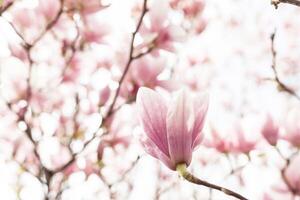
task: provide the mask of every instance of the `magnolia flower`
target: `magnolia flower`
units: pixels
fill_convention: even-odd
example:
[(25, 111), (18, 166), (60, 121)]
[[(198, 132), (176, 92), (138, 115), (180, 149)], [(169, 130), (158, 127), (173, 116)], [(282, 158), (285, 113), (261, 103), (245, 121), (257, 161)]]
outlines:
[(279, 128), (274, 122), (271, 116), (269, 115), (268, 115), (264, 124), (262, 128), (262, 134), (267, 141), (270, 145), (276, 145), (279, 135)]
[(300, 195), (300, 174), (299, 170), (300, 160), (300, 156), (298, 156), (294, 158), (290, 164), (286, 169), (284, 175), (286, 180), (285, 180), (289, 190), (289, 192), (293, 192), (295, 194)]
[(193, 97), (184, 90), (178, 91), (172, 99), (168, 102), (160, 95), (156, 92), (150, 89), (144, 87), (139, 89), (137, 96), (137, 102), (139, 115), (142, 126), (146, 136), (142, 141), (143, 144), (147, 153), (160, 160), (172, 170), (176, 170), (177, 165), (182, 164), (189, 165), (191, 161), (193, 151), (200, 143), (202, 139), (202, 135), (201, 133), (204, 123), (204, 121), (208, 106), (208, 98), (204, 95), (198, 95)]

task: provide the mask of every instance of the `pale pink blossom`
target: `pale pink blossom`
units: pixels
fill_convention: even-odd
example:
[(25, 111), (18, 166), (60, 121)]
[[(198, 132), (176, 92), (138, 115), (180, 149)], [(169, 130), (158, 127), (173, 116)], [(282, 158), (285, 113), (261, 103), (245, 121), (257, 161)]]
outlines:
[(203, 11), (204, 7), (204, 2), (201, 0), (190, 0), (188, 1), (181, 1), (183, 5), (182, 4), (183, 10), (185, 15), (190, 17), (194, 17), (201, 13)]
[(99, 99), (99, 103), (98, 103), (100, 106), (105, 104), (108, 100), (110, 96), (111, 92), (111, 89), (107, 86), (105, 87), (100, 90)]
[(9, 44), (9, 48), (11, 52), (11, 55), (19, 59), (24, 62), (28, 59), (27, 53), (26, 52), (23, 47), (19, 45), (14, 43), (10, 43), (12, 44)]
[(169, 20), (168, 19), (168, 14), (170, 10), (170, 9), (169, 5), (165, 2), (154, 1), (150, 9), (149, 14), (150, 22), (149, 24), (145, 24), (145, 27), (141, 27), (143, 28), (142, 32), (143, 38), (144, 36), (146, 40), (153, 41), (154, 39), (154, 45), (158, 48), (168, 51), (172, 51), (171, 52), (175, 51), (175, 44), (183, 41), (184, 35), (185, 34), (182, 28), (181, 27), (174, 24)]
[(248, 134), (247, 134), (243, 128), (238, 126), (238, 128), (237, 126), (234, 133), (235, 137), (233, 149), (233, 152), (242, 153), (248, 153), (256, 147), (257, 141), (256, 139), (250, 138)]
[(40, 0), (39, 2), (38, 9), (37, 7), (38, 11), (39, 12), (45, 17), (47, 21), (53, 20), (57, 14), (59, 10), (60, 6), (60, 4), (59, 0)]
[(121, 95), (124, 97), (128, 97), (134, 99), (139, 88), (143, 86), (150, 88), (154, 88), (159, 87), (164, 89), (168, 91), (172, 91), (178, 88), (178, 83), (171, 79), (162, 79), (158, 76), (166, 69), (167, 65), (167, 59), (159, 58), (149, 55), (140, 59), (133, 63), (128, 75), (121, 90)]
[(77, 11), (84, 15), (85, 15), (97, 12), (101, 10), (106, 7), (107, 7), (102, 4), (101, 0), (91, 0), (87, 2), (83, 0), (66, 0), (65, 3), (65, 4), (69, 11)]
[(187, 91), (183, 90), (178, 91), (172, 99), (168, 102), (158, 93), (150, 89), (144, 87), (139, 89), (137, 96), (137, 104), (141, 123), (146, 136), (142, 141), (146, 151), (154, 157), (160, 160), (171, 169), (175, 170), (177, 164), (184, 163), (188, 165), (190, 164), (193, 150), (199, 145), (202, 139), (202, 130), (204, 123), (204, 121), (208, 106), (208, 97), (201, 95), (191, 96)]
[[(44, 28), (46, 22), (42, 16), (42, 19), (40, 13), (37, 12), (37, 10), (26, 8), (18, 7), (13, 9), (12, 12), (13, 16), (12, 20), (13, 24), (14, 22), (15, 27), (18, 31), (28, 43), (30, 43), (35, 40)], [(35, 20), (38, 19), (40, 20)]]
[(279, 135), (279, 128), (274, 122), (271, 116), (269, 115), (268, 115), (264, 124), (262, 128), (262, 134), (269, 144), (274, 145), (276, 145)]
[(95, 14), (86, 16), (83, 18), (84, 20), (85, 25), (83, 29), (82, 28), (83, 36), (85, 41), (88, 42), (105, 43), (104, 39), (111, 31), (111, 27), (107, 22), (106, 17), (102, 15), (100, 15), (101, 13), (99, 14)]
[(287, 183), (289, 186), (290, 187), (289, 190), (293, 190), (289, 192), (293, 192), (295, 194), (300, 195), (300, 173), (299, 169), (300, 163), (300, 156), (297, 156), (289, 165), (285, 171), (285, 173), (284, 175), (286, 179)]
[(289, 110), (289, 111), (287, 114), (284, 125), (284, 129), (282, 137), (282, 139), (286, 140), (296, 147), (300, 147), (300, 126), (299, 122), (300, 118), (300, 114), (299, 109), (291, 109), (293, 110)]
[(205, 144), (209, 147), (215, 148), (215, 149), (221, 153), (248, 153), (256, 147), (258, 138), (253, 134), (250, 131), (246, 132), (246, 128), (242, 127), (238, 122), (228, 122), (230, 124), (222, 125), (217, 125), (217, 127), (213, 126), (209, 136), (210, 136), (205, 142)]
[(222, 132), (214, 128), (213, 127), (210, 133), (210, 134), (212, 138), (210, 140), (206, 140), (205, 142), (206, 146), (214, 148), (221, 153), (226, 153), (230, 152), (233, 148), (233, 142), (232, 138), (228, 137), (225, 133), (225, 135), (221, 133)]

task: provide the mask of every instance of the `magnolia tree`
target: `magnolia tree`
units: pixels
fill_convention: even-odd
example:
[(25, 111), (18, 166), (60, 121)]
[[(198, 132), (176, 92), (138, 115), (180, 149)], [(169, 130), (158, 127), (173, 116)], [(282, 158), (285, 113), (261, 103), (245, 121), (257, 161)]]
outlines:
[(9, 200), (100, 199), (234, 199), (291, 200), (300, 199), (300, 122), (300, 0), (222, 0), (113, 0), (109, 1), (101, 0), (1, 0), (0, 5), (0, 189), (1, 199)]

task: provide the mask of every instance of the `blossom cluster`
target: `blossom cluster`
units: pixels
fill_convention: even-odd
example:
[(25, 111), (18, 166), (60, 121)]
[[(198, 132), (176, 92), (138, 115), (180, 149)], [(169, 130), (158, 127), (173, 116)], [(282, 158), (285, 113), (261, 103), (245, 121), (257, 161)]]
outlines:
[(277, 11), (268, 0), (237, 1), (203, 0), (89, 0), (1, 0), (0, 7), (0, 192), (4, 199), (145, 199), (225, 199), (229, 197), (219, 192), (197, 187), (181, 181), (172, 171), (180, 164), (186, 164), (195, 175), (222, 185), (228, 186), (251, 199), (292, 199), (300, 197), (300, 59), (299, 55), (300, 49), (300, 7), (278, 3)]

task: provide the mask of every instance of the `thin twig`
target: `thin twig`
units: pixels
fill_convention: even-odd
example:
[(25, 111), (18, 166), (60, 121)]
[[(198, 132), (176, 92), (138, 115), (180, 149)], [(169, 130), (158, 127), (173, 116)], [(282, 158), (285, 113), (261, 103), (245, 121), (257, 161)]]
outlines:
[(108, 118), (107, 116), (110, 116), (112, 111), (114, 110), (114, 107), (120, 92), (122, 84), (129, 70), (131, 65), (134, 60), (139, 58), (145, 55), (151, 51), (152, 50), (151, 46), (149, 49), (145, 54), (141, 54), (138, 56), (134, 56), (134, 44), (136, 36), (142, 24), (143, 20), (144, 17), (148, 10), (147, 5), (147, 0), (144, 0), (142, 13), (140, 17), (135, 30), (132, 34), (132, 38), (131, 40), (129, 53), (129, 57), (124, 70), (120, 79), (118, 83), (118, 87), (115, 94), (112, 102), (110, 106), (109, 107), (106, 117), (105, 116), (106, 120)]
[(274, 147), (276, 151), (279, 155), (285, 162), (285, 163), (284, 167), (280, 170), (281, 177), (283, 181), (286, 185), (289, 191), (295, 196), (297, 193), (297, 189), (296, 189), (292, 186), (287, 178), (286, 174), (286, 170), (287, 170), (291, 162), (295, 157), (295, 156), (299, 155), (299, 150), (296, 151), (291, 155), (287, 158), (284, 157), (280, 150), (277, 146), (274, 146)]
[[(34, 62), (34, 61), (31, 56), (32, 49), (36, 44), (37, 42), (41, 40), (48, 31), (56, 24), (60, 17), (63, 12), (63, 4), (64, 0), (60, 0), (61, 3), (60, 8), (53, 20), (50, 21), (46, 26), (46, 27), (40, 35), (31, 43), (27, 42), (25, 38), (18, 30), (14, 25), (13, 23), (8, 20), (6, 20), (10, 25), (22, 41), (22, 46), (26, 52), (28, 61), (28, 76), (26, 82), (27, 82), (26, 97), (27, 104), (25, 107), (23, 112), (18, 114), (18, 122), (22, 122), (25, 123), (26, 127), (25, 131), (24, 131), (26, 135), (32, 144), (34, 148), (33, 149), (34, 154), (38, 160), (40, 165), (39, 168), (40, 166), (39, 174), (37, 178), (41, 179), (40, 178), (39, 176), (44, 175), (45, 179), (45, 185), (47, 186), (48, 190), (48, 191), (45, 198), (48, 199), (49, 192), (50, 190), (51, 180), (54, 174), (53, 171), (52, 171), (43, 165), (42, 160), (39, 153), (37, 149), (38, 147), (38, 142), (34, 140), (32, 133), (32, 129), (31, 124), (27, 121), (26, 117), (25, 117), (28, 112), (30, 108), (30, 104), (32, 93), (31, 83), (32, 69)], [(6, 10), (9, 8), (6, 5), (5, 9), (1, 9), (0, 15), (1, 14)], [(13, 4), (9, 4), (7, 5), (11, 6)]]
[(142, 156), (137, 156), (137, 157), (125, 171), (118, 180), (111, 184), (110, 185), (112, 186), (118, 183), (120, 183), (125, 180), (126, 176), (132, 171), (137, 164), (141, 157)]
[(279, 90), (282, 91), (283, 91), (291, 95), (300, 101), (300, 96), (293, 90), (283, 83), (279, 77), (277, 69), (277, 63), (276, 59), (277, 53), (274, 46), (275, 39), (276, 35), (276, 30), (273, 34), (272, 32), (270, 39), (271, 39), (271, 43), (272, 61), (272, 67), (271, 65), (275, 78), (274, 76), (274, 80), (277, 84)]
[(33, 41), (32, 46), (34, 46), (37, 42), (41, 40), (48, 31), (52, 29), (52, 28), (58, 21), (64, 10), (63, 11), (64, 5), (64, 0), (60, 0), (60, 7), (57, 13), (53, 19), (47, 24), (45, 28), (39, 36)]
[[(121, 86), (128, 71), (131, 65), (132, 61), (136, 59), (141, 57), (142, 56), (136, 57), (133, 55), (134, 51), (134, 43), (136, 35), (138, 32), (142, 24), (144, 17), (148, 10), (147, 7), (147, 1), (149, 0), (144, 0), (143, 7), (143, 9), (137, 25), (135, 30), (132, 34), (132, 37), (130, 45), (130, 49), (129, 58), (122, 76), (119, 81), (119, 85), (115, 95), (113, 101), (109, 107), (108, 111), (106, 115), (103, 119), (102, 123), (99, 124), (95, 132), (94, 132), (92, 137), (84, 143), (83, 148), (78, 152), (73, 154), (70, 160), (62, 166), (56, 169), (55, 172), (63, 171), (75, 161), (77, 156), (82, 152), (83, 152), (88, 145), (97, 137), (97, 134), (102, 127), (105, 126), (105, 122), (115, 111), (114, 107), (120, 91)], [(109, 132), (105, 132), (101, 135), (105, 135)], [(147, 54), (142, 54), (145, 55)]]

